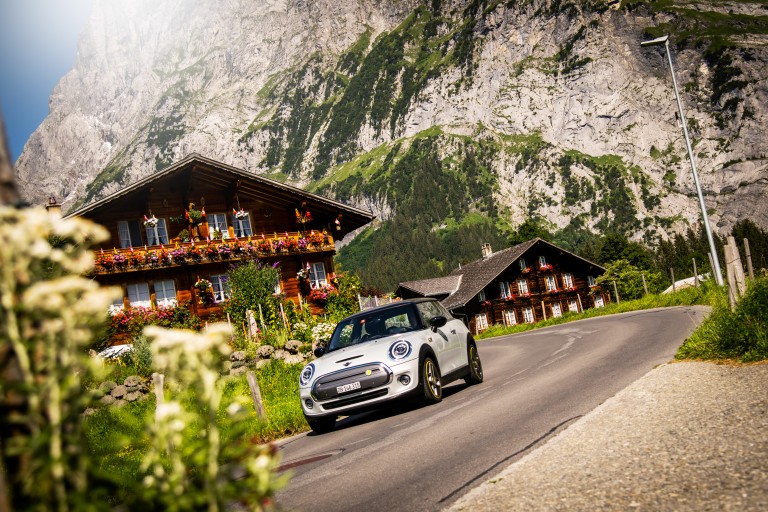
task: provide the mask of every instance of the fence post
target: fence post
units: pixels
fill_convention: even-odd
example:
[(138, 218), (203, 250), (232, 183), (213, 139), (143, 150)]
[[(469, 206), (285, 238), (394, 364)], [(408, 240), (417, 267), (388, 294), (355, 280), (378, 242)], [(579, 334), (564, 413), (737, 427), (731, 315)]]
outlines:
[(255, 374), (249, 370), (246, 375), (255, 409), (258, 417), (260, 421), (266, 421), (266, 415), (261, 394)]
[(675, 277), (674, 272), (674, 268), (670, 268), (670, 271), (672, 283), (672, 288), (674, 294), (676, 291)]
[(694, 277), (695, 287), (699, 288), (699, 282), (697, 270), (696, 262), (695, 258), (692, 258), (693, 265)]
[(615, 295), (617, 304), (620, 304), (620, 298), (618, 292), (617, 285), (615, 280), (612, 281)]
[(646, 296), (648, 295), (648, 290), (646, 281), (644, 273), (641, 274), (644, 291)]
[(744, 246), (749, 278), (750, 280), (754, 280), (754, 273), (749, 244), (748, 239), (744, 237), (743, 242)]

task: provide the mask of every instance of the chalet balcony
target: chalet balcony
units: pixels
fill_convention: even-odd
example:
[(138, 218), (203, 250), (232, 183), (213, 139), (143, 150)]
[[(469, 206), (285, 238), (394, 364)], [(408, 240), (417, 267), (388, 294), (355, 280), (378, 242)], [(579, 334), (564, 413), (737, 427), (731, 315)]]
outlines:
[(277, 258), (287, 256), (334, 251), (334, 240), (329, 234), (316, 232), (305, 234), (293, 232), (280, 236), (274, 235), (270, 237), (264, 235), (241, 238), (234, 238), (195, 242), (172, 242), (167, 245), (159, 245), (106, 250), (102, 249), (96, 252), (95, 274), (106, 274), (121, 273), (159, 268), (165, 268), (231, 261), (239, 261), (260, 258)]

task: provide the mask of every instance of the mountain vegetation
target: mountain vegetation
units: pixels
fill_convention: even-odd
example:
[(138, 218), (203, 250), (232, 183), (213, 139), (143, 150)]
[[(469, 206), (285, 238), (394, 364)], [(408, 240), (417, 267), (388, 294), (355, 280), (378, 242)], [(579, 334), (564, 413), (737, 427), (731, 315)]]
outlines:
[(391, 291), (400, 281), (443, 275), (478, 256), (482, 242), (500, 250), (527, 234), (545, 231), (553, 242), (600, 263), (610, 262), (619, 238), (631, 246), (630, 264), (682, 276), (694, 255), (702, 271), (709, 267), (699, 230), (700, 214), (678, 123), (665, 56), (660, 48), (640, 48), (639, 41), (668, 33), (710, 217), (719, 236), (737, 232), (746, 218), (756, 245), (768, 223), (765, 201), (768, 146), (763, 136), (768, 92), (763, 76), (768, 57), (768, 8), (758, 0), (701, 3), (684, 0), (641, 1), (485, 0), (377, 2), (354, 0), (343, 6), (330, 1), (245, 3), (236, 6), (188, 2), (173, 8), (139, 0), (129, 4), (97, 5), (95, 15), (104, 27), (91, 26), (81, 40), (81, 58), (54, 91), (50, 115), (31, 139), (17, 165), (24, 195), (33, 203), (60, 196), (71, 211), (169, 165), (191, 151), (373, 211), (378, 219), (339, 251), (340, 266), (361, 276), (362, 284)]

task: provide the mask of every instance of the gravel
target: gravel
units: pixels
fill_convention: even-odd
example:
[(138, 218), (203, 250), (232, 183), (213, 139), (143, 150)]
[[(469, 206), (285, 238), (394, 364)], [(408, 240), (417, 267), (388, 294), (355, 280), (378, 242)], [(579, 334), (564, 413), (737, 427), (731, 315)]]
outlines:
[(576, 511), (615, 510), (644, 511), (768, 511), (768, 364), (733, 366), (702, 362), (685, 362), (661, 365), (608, 400), (540, 448), (511, 465), (494, 478), (467, 493), (448, 510), (455, 511), (514, 510), (529, 511)]

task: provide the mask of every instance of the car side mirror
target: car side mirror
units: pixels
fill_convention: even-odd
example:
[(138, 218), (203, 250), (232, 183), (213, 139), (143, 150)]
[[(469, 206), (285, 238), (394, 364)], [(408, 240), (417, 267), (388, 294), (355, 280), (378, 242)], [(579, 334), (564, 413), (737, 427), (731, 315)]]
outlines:
[(435, 331), (436, 333), (437, 328), (442, 327), (447, 324), (447, 319), (443, 316), (436, 316), (432, 318), (431, 318), (429, 322), (430, 325), (434, 333)]
[(319, 358), (320, 357), (325, 354), (326, 350), (325, 347), (321, 346), (316, 347), (313, 352), (315, 357)]

